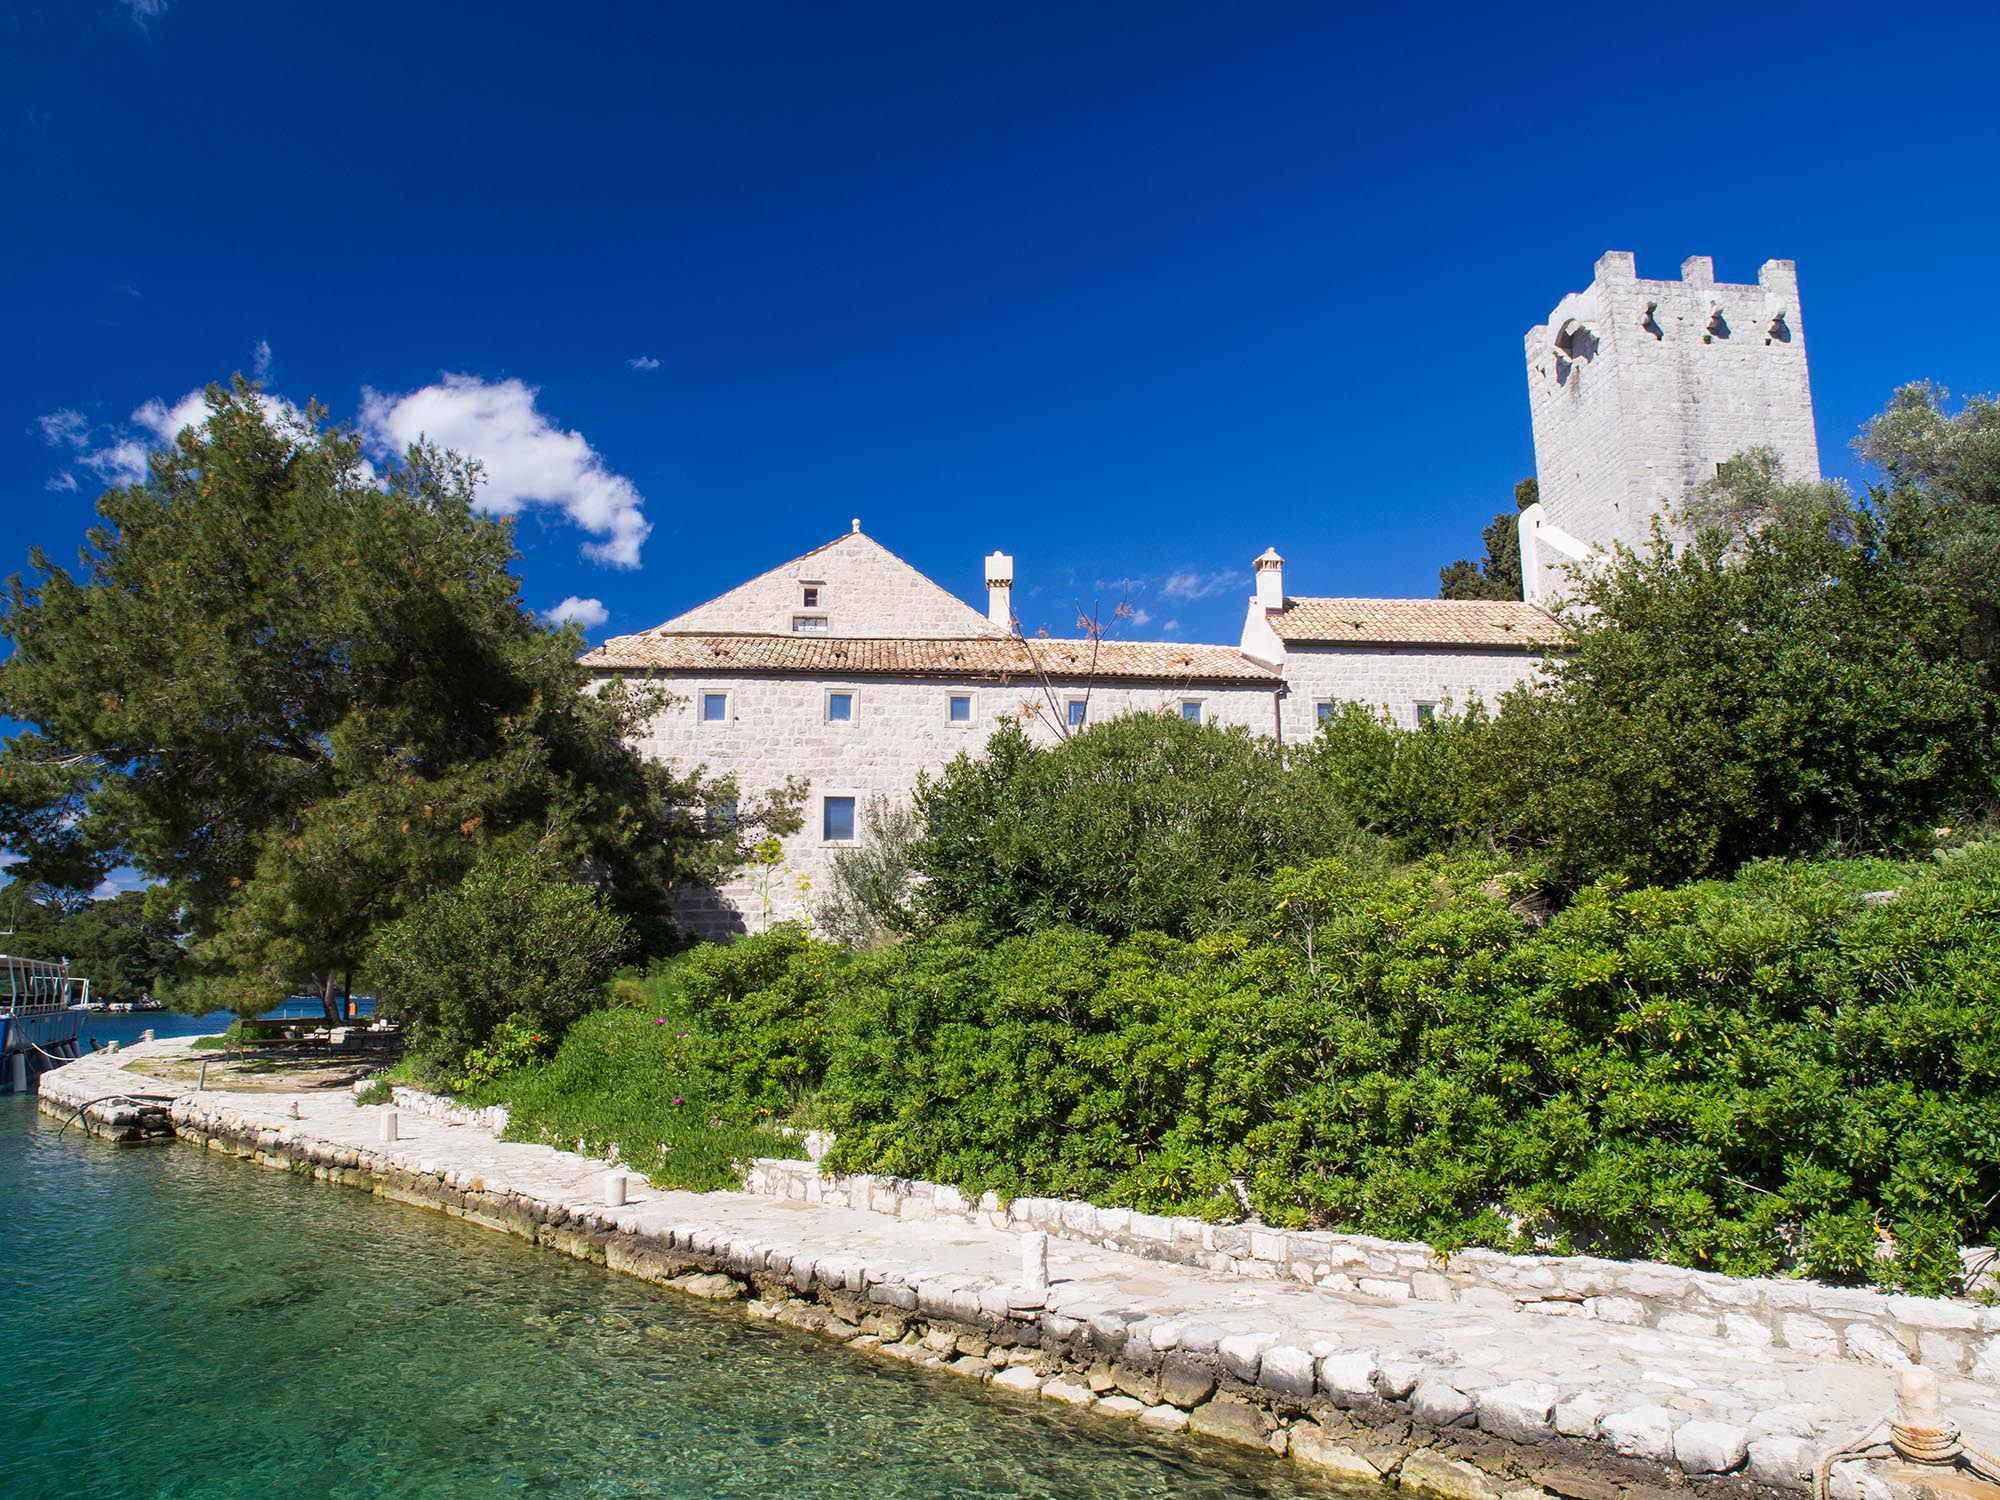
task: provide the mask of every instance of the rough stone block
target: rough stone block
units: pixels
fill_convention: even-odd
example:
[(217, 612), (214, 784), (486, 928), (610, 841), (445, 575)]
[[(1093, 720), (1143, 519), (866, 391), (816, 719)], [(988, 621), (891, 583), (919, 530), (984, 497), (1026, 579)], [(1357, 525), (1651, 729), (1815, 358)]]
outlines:
[(1402, 1489), (1445, 1497), (1445, 1500), (1498, 1500), (1498, 1491), (1485, 1473), (1470, 1463), (1442, 1456), (1428, 1449), (1418, 1449), (1404, 1460), (1397, 1474), (1399, 1485)]
[(1301, 1465), (1346, 1478), (1373, 1484), (1379, 1481), (1380, 1473), (1366, 1458), (1346, 1443), (1335, 1439), (1313, 1424), (1302, 1423), (1291, 1428), (1289, 1453), (1293, 1460)]
[(1350, 1405), (1356, 1400), (1374, 1397), (1377, 1366), (1374, 1354), (1369, 1351), (1357, 1350), (1331, 1353), (1320, 1360), (1319, 1373), (1320, 1385), (1337, 1405)]
[(1176, 1352), (1163, 1359), (1160, 1375), (1160, 1392), (1165, 1401), (1180, 1408), (1191, 1408), (1206, 1400), (1215, 1389), (1216, 1373), (1213, 1367), (1184, 1353)]
[(1893, 1332), (1877, 1325), (1866, 1323), (1854, 1323), (1844, 1330), (1845, 1347), (1849, 1356), (1869, 1363), (1893, 1368), (1912, 1363), (1911, 1352)]
[(1050, 1380), (1040, 1388), (1041, 1398), (1075, 1406), (1090, 1406), (1096, 1398), (1087, 1384), (1065, 1374)]
[(1800, 1314), (1788, 1314), (1782, 1319), (1781, 1330), (1787, 1347), (1822, 1357), (1836, 1357), (1839, 1352), (1839, 1337), (1834, 1327), (1820, 1319)]
[(1623, 1325), (1643, 1325), (1647, 1320), (1647, 1306), (1635, 1298), (1607, 1295), (1586, 1298), (1585, 1306), (1589, 1315), (1606, 1322)]
[(1136, 1419), (1145, 1409), (1144, 1403), (1123, 1394), (1112, 1394), (1100, 1398), (1092, 1410), (1101, 1414)]
[(1745, 1429), (1731, 1424), (1696, 1420), (1681, 1426), (1673, 1435), (1673, 1453), (1676, 1464), (1689, 1474), (1730, 1473), (1743, 1465), (1747, 1457), (1748, 1441)]
[(1805, 1438), (1788, 1434), (1776, 1433), (1756, 1438), (1747, 1443), (1747, 1471), (1750, 1477), (1774, 1487), (1796, 1489), (1803, 1488), (1811, 1475), (1816, 1459), (1815, 1450)]
[(1315, 1393), (1316, 1381), (1315, 1361), (1309, 1351), (1286, 1345), (1279, 1345), (1265, 1350), (1260, 1363), (1257, 1380), (1262, 1387), (1279, 1394), (1307, 1398)]
[(1563, 1436), (1587, 1439), (1597, 1437), (1599, 1430), (1599, 1420), (1610, 1410), (1611, 1400), (1601, 1392), (1589, 1391), (1574, 1395), (1562, 1401), (1553, 1409), (1551, 1421), (1555, 1431)]
[(1457, 1294), (1449, 1279), (1443, 1274), (1430, 1271), (1419, 1271), (1412, 1274), (1410, 1281), (1410, 1291), (1415, 1300), (1434, 1302), (1451, 1302), (1456, 1300)]
[(1176, 1406), (1169, 1404), (1160, 1404), (1150, 1407), (1139, 1415), (1138, 1420), (1141, 1426), (1157, 1430), (1173, 1432), (1185, 1430), (1189, 1424), (1188, 1414)]
[(1475, 1410), (1473, 1399), (1464, 1392), (1444, 1381), (1433, 1378), (1419, 1381), (1411, 1396), (1412, 1409), (1419, 1420), (1432, 1427), (1440, 1429), (1473, 1425)]
[(1623, 1456), (1666, 1462), (1673, 1461), (1673, 1437), (1675, 1429), (1684, 1420), (1683, 1414), (1661, 1406), (1646, 1405), (1641, 1407), (1609, 1413), (1599, 1420), (1599, 1430), (1616, 1452)]
[(1676, 1312), (1663, 1315), (1656, 1326), (1663, 1332), (1676, 1335), (1707, 1338), (1716, 1337), (1720, 1331), (1720, 1322), (1714, 1315), (1686, 1312)]
[(1246, 1383), (1254, 1384), (1257, 1380), (1263, 1352), (1277, 1343), (1275, 1334), (1259, 1333), (1228, 1336), (1220, 1340), (1217, 1349), (1223, 1366), (1228, 1372)]
[(1273, 1426), (1271, 1418), (1261, 1409), (1242, 1402), (1225, 1398), (1197, 1406), (1188, 1416), (1190, 1430), (1204, 1436), (1249, 1447), (1265, 1448)]
[(1553, 1437), (1552, 1414), (1559, 1393), (1554, 1386), (1537, 1382), (1515, 1382), (1476, 1392), (1475, 1401), (1479, 1429), (1511, 1441), (1533, 1444)]

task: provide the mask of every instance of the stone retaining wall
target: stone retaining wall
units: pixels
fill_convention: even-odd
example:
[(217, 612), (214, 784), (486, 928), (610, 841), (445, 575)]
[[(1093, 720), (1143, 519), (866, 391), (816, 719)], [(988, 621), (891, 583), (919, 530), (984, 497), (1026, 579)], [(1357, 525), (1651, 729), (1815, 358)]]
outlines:
[[(1265, 1335), (1204, 1340), (1194, 1327), (1136, 1323), (1114, 1312), (1084, 1320), (1044, 1311), (1043, 1293), (962, 1286), (945, 1276), (918, 1280), (847, 1257), (790, 1253), (770, 1246), (732, 1242), (711, 1229), (691, 1226), (639, 1234), (617, 1209), (580, 1209), (489, 1186), (481, 1176), (323, 1140), (185, 1097), (172, 1107), (176, 1132), (188, 1143), (430, 1209), (702, 1298), (744, 1301), (748, 1313), (885, 1356), (971, 1379), (1020, 1398), (1051, 1400), (1161, 1431), (1185, 1431), (1283, 1456), (1341, 1479), (1395, 1484), (1443, 1500), (1666, 1500), (1694, 1488), (1750, 1500), (1803, 1489), (1808, 1444), (1782, 1434), (1761, 1439), (1772, 1461), (1745, 1463), (1741, 1432), (1718, 1427), (1731, 1451), (1706, 1451), (1699, 1422), (1667, 1425), (1667, 1446), (1596, 1439), (1596, 1427), (1556, 1402), (1553, 1389), (1524, 1384), (1466, 1395), (1430, 1379), (1415, 1364), (1381, 1363), (1366, 1354), (1290, 1348)], [(1837, 1473), (1836, 1500), (1891, 1500), (1906, 1494), (1863, 1474)]]
[[(1425, 1245), (1354, 1236), (1208, 1223), (1063, 1200), (1019, 1198), (1004, 1206), (992, 1192), (975, 1202), (951, 1186), (869, 1175), (824, 1176), (813, 1162), (760, 1158), (746, 1175), (745, 1191), (917, 1220), (952, 1219), (1000, 1228), (1039, 1229), (1144, 1257), (1240, 1276), (1279, 1279), (1382, 1299), (1454, 1302), (1652, 1327), (1758, 1348), (1775, 1346), (1880, 1365), (1919, 1363), (1947, 1372), (2000, 1376), (2000, 1308), (1965, 1300), (1920, 1298), (1785, 1279), (1742, 1279), (1659, 1264), (1578, 1257), (1513, 1256), (1476, 1248), (1442, 1260)], [(1990, 1265), (1991, 1252), (1968, 1252), (1968, 1267)], [(1989, 1268), (1979, 1276), (1989, 1290), (1995, 1285)]]

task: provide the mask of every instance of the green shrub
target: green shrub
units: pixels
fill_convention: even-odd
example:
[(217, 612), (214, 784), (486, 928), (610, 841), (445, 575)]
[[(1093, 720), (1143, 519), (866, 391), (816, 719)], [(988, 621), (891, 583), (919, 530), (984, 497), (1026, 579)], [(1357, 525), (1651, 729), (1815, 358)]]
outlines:
[(918, 899), (935, 921), (973, 920), (1005, 934), (1070, 924), (1116, 936), (1148, 930), (1189, 936), (1227, 924), (1256, 909), (1263, 881), (1281, 866), (1317, 855), (1354, 852), (1357, 838), (1345, 813), (1310, 779), (1286, 776), (1277, 744), (1240, 728), (1191, 723), (1176, 715), (1138, 714), (1106, 720), (1056, 745), (1036, 745), (1015, 725), (996, 732), (981, 758), (960, 754), (939, 776), (920, 778), (914, 804), (923, 829), (911, 857), (925, 880)]
[(832, 1161), (842, 1168), (937, 1178), (974, 1190), (1078, 1196), (1150, 1210), (1235, 1216), (1245, 1200), (1266, 1221), (1429, 1240), (1656, 1258), (1745, 1275), (1788, 1270), (1937, 1291), (1957, 1277), (1956, 1245), (2000, 1230), (2000, 1044), (1991, 1000), (2000, 966), (2000, 847), (1948, 856), (1885, 904), (1867, 905), (1824, 868), (1765, 863), (1732, 882), (1666, 890), (1592, 886), (1546, 928), (1530, 928), (1506, 907), (1510, 886), (1487, 864), (1434, 862), (1387, 882), (1329, 861), (1281, 875), (1266, 928), (1186, 942), (1147, 934), (1123, 941), (1060, 927), (999, 940), (975, 924), (952, 925), (839, 970), (832, 1055), (816, 1109), (839, 1136)]
[(552, 1059), (503, 1077), (482, 1099), (509, 1105), (508, 1139), (551, 1143), (599, 1154), (615, 1150), (620, 1161), (660, 1186), (709, 1191), (740, 1186), (741, 1164), (757, 1156), (802, 1155), (793, 1132), (759, 1120), (750, 1110), (714, 1092), (715, 1076), (697, 1057), (698, 1045), (687, 1031), (638, 1010), (611, 1007), (576, 1022)]
[(572, 1022), (600, 1002), (604, 986), (627, 943), (628, 928), (594, 890), (565, 878), (540, 851), (532, 850), (486, 852), (457, 884), (427, 898), (380, 932), (372, 968), (386, 999), (409, 1020), (411, 1049), (434, 1075), (450, 1076), (472, 1049), (485, 1047), (503, 1022), (514, 1021), (552, 1046)]

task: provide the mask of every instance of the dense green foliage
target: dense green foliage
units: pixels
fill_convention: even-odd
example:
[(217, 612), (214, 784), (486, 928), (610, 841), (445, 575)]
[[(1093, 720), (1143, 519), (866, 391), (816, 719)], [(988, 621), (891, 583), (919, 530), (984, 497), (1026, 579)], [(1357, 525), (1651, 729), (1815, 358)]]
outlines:
[(1493, 713), (1401, 731), (1352, 710), (1336, 718), (1307, 753), (1365, 827), (1385, 834), (1406, 857), (1470, 844), (1494, 850), (1570, 889), (1611, 873), (1654, 884), (1729, 873), (1748, 859), (1871, 850), (1928, 851), (1935, 826), (1975, 815), (1993, 798), (1995, 700), (1967, 646), (1968, 602), (1941, 574), (1942, 546), (1934, 523), (1915, 506), (1853, 501), (1837, 485), (1787, 485), (1767, 454), (1732, 462), (1696, 513), (1704, 527), (1688, 546), (1664, 538), (1577, 583), (1586, 614), (1541, 684), (1509, 694)]
[(553, 1044), (571, 1024), (598, 1003), (603, 986), (631, 943), (630, 927), (597, 892), (565, 877), (560, 856), (548, 847), (484, 853), (455, 885), (433, 892), (379, 932), (374, 963), (386, 1003), (408, 1023), (411, 1052), (441, 1071), (461, 1062), (468, 1050), (485, 1045), (504, 1021), (526, 1030), (538, 1042)]
[[(700, 816), (739, 794), (649, 765), (627, 742), (651, 704), (646, 694), (585, 692), (576, 631), (548, 629), (521, 605), (510, 525), (474, 510), (478, 466), (420, 445), (379, 475), (365, 469), (357, 437), (322, 425), (322, 413), (283, 411), (242, 383), (208, 391), (209, 418), (154, 458), (146, 481), (105, 493), (76, 576), (36, 551), (32, 581), (11, 580), (1, 610), (13, 653), (0, 669), (0, 709), (32, 724), (0, 754), (0, 837), (23, 861), (20, 877), (85, 890), (121, 861), (157, 880), (192, 937), (188, 1000), (254, 1012), (309, 983), (331, 1004), (343, 977), (366, 969), (378, 928), (464, 873), (490, 841), (560, 842), (651, 950), (667, 943), (666, 889), (738, 861), (771, 820), (745, 806), (733, 820)], [(796, 823), (795, 798), (778, 800), (777, 821)]]
[(800, 1155), (796, 1134), (783, 1123), (797, 1116), (806, 1090), (823, 1076), (826, 1052), (827, 978), (839, 950), (809, 941), (797, 929), (785, 926), (726, 946), (707, 945), (657, 967), (643, 980), (621, 979), (612, 986), (614, 1004), (573, 1026), (553, 1059), (544, 1066), (517, 1068), (472, 1096), (482, 1102), (507, 1102), (510, 1138), (576, 1143), (594, 1152), (610, 1151), (660, 1185), (705, 1190), (736, 1186), (742, 1162), (754, 1156)]
[(48, 960), (69, 959), (71, 975), (90, 980), (93, 1000), (129, 1002), (144, 997), (168, 997), (187, 960), (176, 927), (142, 891), (126, 891), (101, 900), (61, 900), (46, 892), (44, 900), (17, 883), (0, 900), (12, 931), (6, 939), (7, 950), (15, 956)]
[(786, 1128), (816, 1123), (835, 1133), (834, 1168), (945, 1180), (970, 1191), (1069, 1196), (1157, 1211), (1324, 1227), (1428, 1242), (1646, 1257), (1739, 1274), (1795, 1273), (1937, 1293), (1956, 1282), (1956, 1246), (2000, 1233), (2000, 1022), (1990, 978), (2000, 970), (2000, 845), (1942, 855), (1886, 902), (1864, 900), (1840, 868), (1762, 862), (1735, 879), (1667, 890), (1593, 886), (1541, 928), (1508, 909), (1514, 884), (1484, 864), (1430, 861), (1398, 879), (1362, 878), (1338, 860), (1282, 872), (1268, 887), (1265, 923), (1186, 941), (1148, 933), (1120, 939), (1064, 926), (1008, 937), (962, 922), (856, 957), (788, 929), (691, 954), (613, 988), (617, 1003), (575, 1025), (553, 1063), (512, 1073), (479, 1097), (508, 1100), (517, 1136), (609, 1147), (662, 1183), (719, 1187), (744, 1157), (796, 1150)]
[[(2000, 968), (2000, 849), (1960, 854), (1886, 904), (1872, 906), (1812, 867), (1757, 865), (1733, 884), (1628, 892), (1595, 886), (1539, 931), (1510, 913), (1485, 869), (1434, 865), (1396, 882), (1361, 881), (1332, 861), (1284, 878), (1271, 932), (1179, 941), (1055, 930), (997, 941), (968, 926), (858, 960), (842, 972), (833, 1053), (819, 1104), (843, 1168), (939, 1178), (973, 1189), (1075, 1196), (1157, 1210), (1234, 1216), (1246, 1204), (1267, 1220), (1430, 1240), (1648, 1256), (1744, 1274), (1794, 1268), (1845, 1281), (1879, 1276), (1928, 1291), (1956, 1276), (1955, 1245), (1993, 1233), (2000, 1176), (2000, 1038), (1990, 979)], [(1883, 1233), (1898, 1243), (1893, 1263), (1875, 1258)]]
[(930, 920), (972, 920), (1001, 932), (1028, 932), (1066, 923), (1115, 935), (1150, 930), (1189, 935), (1223, 924), (1254, 908), (1260, 883), (1283, 864), (1350, 849), (1350, 824), (1338, 805), (1317, 796), (1319, 782), (1286, 775), (1278, 745), (1240, 728), (1191, 723), (1175, 715), (1134, 715), (1105, 721), (1053, 746), (1039, 745), (1015, 727), (996, 732), (981, 758), (960, 754), (938, 777), (920, 779), (914, 803), (923, 830), (910, 855), (925, 880), (917, 897)]

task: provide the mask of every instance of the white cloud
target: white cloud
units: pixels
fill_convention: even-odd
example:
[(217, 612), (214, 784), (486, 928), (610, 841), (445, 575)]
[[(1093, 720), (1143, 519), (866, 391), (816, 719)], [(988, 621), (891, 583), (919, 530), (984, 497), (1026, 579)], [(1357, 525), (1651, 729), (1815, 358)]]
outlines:
[[(65, 407), (36, 419), (45, 441), (51, 447), (69, 449), (75, 461), (109, 483), (134, 483), (146, 477), (147, 448), (117, 428), (97, 429), (79, 412)], [(76, 489), (77, 483), (74, 474), (66, 470), (47, 481), (47, 488), (59, 491)]]
[(135, 23), (143, 29), (150, 22), (164, 15), (169, 8), (169, 0), (120, 0)]
[(631, 481), (609, 470), (580, 432), (558, 428), (534, 406), (537, 390), (514, 378), (490, 383), (468, 375), (452, 374), (439, 383), (400, 396), (364, 389), (360, 425), (363, 436), (380, 454), (398, 454), (421, 437), (481, 462), (485, 473), (478, 503), (486, 510), (512, 516), (532, 504), (556, 505), (575, 524), (602, 540), (584, 545), (585, 555), (616, 567), (637, 567), (641, 547), (651, 528), (642, 513), (643, 498)]
[(1153, 618), (1150, 612), (1143, 609), (1134, 607), (1131, 611), (1128, 618), (1130, 625), (1136, 628), (1149, 624)]
[(57, 492), (72, 492), (78, 489), (78, 483), (73, 473), (67, 470), (62, 470), (49, 478), (45, 483), (45, 490)]
[(81, 449), (87, 442), (90, 423), (82, 414), (72, 409), (65, 408), (36, 418), (45, 441), (51, 446), (66, 446)]
[(628, 366), (636, 370), (649, 371), (661, 368), (661, 362), (658, 358), (647, 355), (639, 355), (626, 360)]
[(551, 624), (559, 625), (573, 622), (588, 630), (601, 626), (608, 620), (608, 611), (599, 599), (570, 596), (543, 613), (543, 618)]
[[(204, 426), (209, 414), (203, 391), (198, 389), (188, 393), (170, 405), (156, 398), (144, 403), (132, 413), (132, 420), (155, 434), (162, 446), (171, 443), (184, 428)], [(268, 408), (279, 404), (273, 398), (261, 398)]]
[(260, 339), (253, 348), (253, 378), (261, 384), (269, 378), (273, 360), (272, 350), (268, 340)]
[(1194, 569), (1182, 569), (1169, 574), (1161, 583), (1159, 591), (1162, 597), (1194, 601), (1226, 593), (1243, 585), (1243, 577), (1238, 571), (1226, 569), (1206, 572)]
[(1181, 622), (1177, 619), (1169, 619), (1163, 623), (1162, 628), (1163, 633), (1171, 633), (1176, 631), (1181, 627)]

